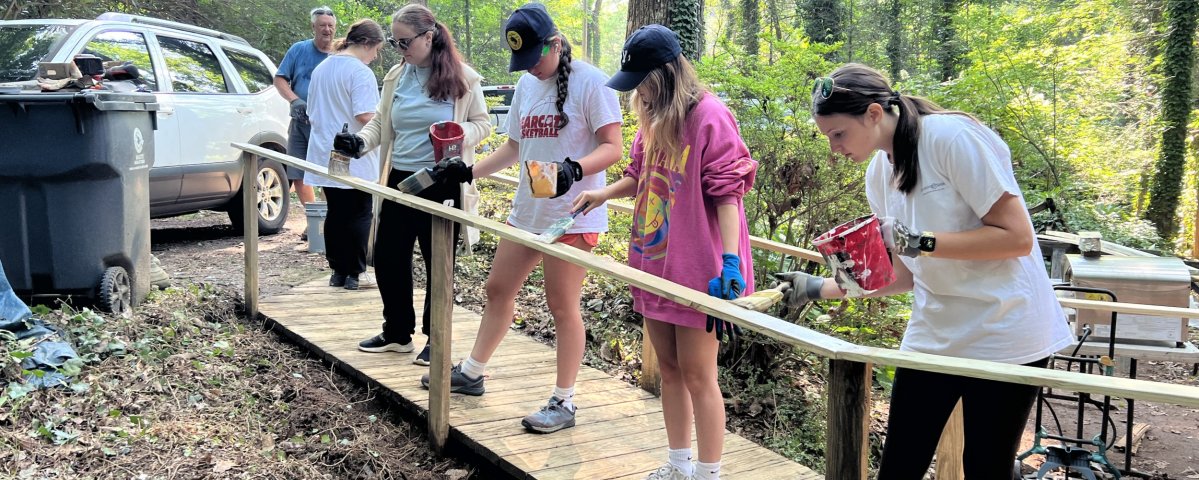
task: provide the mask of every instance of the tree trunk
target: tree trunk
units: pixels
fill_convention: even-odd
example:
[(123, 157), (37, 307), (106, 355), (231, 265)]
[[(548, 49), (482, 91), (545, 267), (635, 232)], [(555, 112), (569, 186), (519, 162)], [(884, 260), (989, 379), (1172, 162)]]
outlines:
[(802, 0), (798, 3), (801, 5), (800, 12), (805, 20), (804, 24), (805, 32), (812, 41), (823, 43), (835, 43), (845, 39), (844, 33), (846, 29), (844, 24), (847, 14), (847, 8), (844, 3), (838, 0)]
[(1182, 177), (1185, 171), (1186, 137), (1191, 104), (1191, 73), (1194, 63), (1194, 35), (1199, 14), (1199, 4), (1192, 0), (1168, 0), (1166, 6), (1166, 18), (1168, 30), (1162, 66), (1166, 81), (1162, 91), (1162, 119), (1165, 126), (1161, 144), (1161, 150), (1155, 171), (1146, 219), (1153, 223), (1163, 239), (1173, 239), (1177, 230), (1177, 221), (1175, 214), (1182, 188)]
[(902, 48), (903, 23), (900, 17), (902, 10), (902, 0), (891, 0), (891, 6), (889, 18), (887, 20), (887, 28), (889, 32), (886, 48), (886, 52), (890, 63), (890, 75), (893, 82), (899, 80), (900, 73), (903, 69)]
[(467, 61), (470, 62), (472, 58), (471, 39), (471, 18), (472, 14), (471, 9), (471, 0), (464, 0), (464, 31), (461, 33), (459, 38), (463, 38), (463, 53)]
[(743, 28), (742, 32), (742, 43), (745, 47), (745, 51), (748, 56), (752, 58), (757, 57), (759, 53), (759, 46), (758, 37), (761, 28), (760, 21), (760, 9), (758, 0), (740, 0), (741, 19)]
[(957, 10), (959, 0), (941, 0), (941, 9), (937, 16), (936, 37), (936, 56), (940, 69), (940, 74), (943, 81), (950, 80), (957, 71), (959, 52), (958, 39), (953, 24), (953, 20)]
[(599, 17), (602, 6), (602, 0), (595, 0), (594, 8), (589, 13), (587, 20), (590, 26), (588, 29), (591, 39), (589, 43), (591, 50), (585, 50), (593, 63), (598, 64), (601, 60), (601, 33), (599, 25)]
[(678, 34), (683, 54), (693, 61), (697, 60), (704, 52), (703, 34), (703, 0), (631, 0), (628, 9), (628, 18), (626, 30), (626, 38), (642, 26), (655, 23), (666, 26)]

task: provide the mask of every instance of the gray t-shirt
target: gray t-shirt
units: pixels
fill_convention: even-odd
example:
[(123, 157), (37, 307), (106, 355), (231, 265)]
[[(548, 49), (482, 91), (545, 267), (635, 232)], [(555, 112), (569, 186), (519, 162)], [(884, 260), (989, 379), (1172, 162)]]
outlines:
[(432, 99), (428, 96), (426, 87), (431, 69), (418, 67), (409, 64), (404, 67), (396, 86), (391, 113), (392, 119), (392, 126), (395, 132), (395, 140), (392, 153), (392, 169), (406, 171), (413, 171), (434, 165), (433, 147), (429, 139), (429, 128), (434, 123), (453, 120), (453, 100), (441, 101)]

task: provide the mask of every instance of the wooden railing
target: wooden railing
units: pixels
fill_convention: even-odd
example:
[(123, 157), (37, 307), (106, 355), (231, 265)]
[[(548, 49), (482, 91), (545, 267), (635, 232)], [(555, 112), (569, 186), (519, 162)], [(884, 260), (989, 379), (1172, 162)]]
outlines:
[[(496, 236), (586, 268), (740, 326), (829, 359), (828, 404), (828, 433), (826, 439), (826, 477), (832, 479), (865, 479), (869, 449), (868, 438), (871, 369), (874, 364), (1158, 402), (1199, 407), (1199, 387), (1093, 375), (857, 345), (762, 313), (751, 311), (603, 257), (559, 244), (547, 244), (536, 240), (535, 235), (477, 215), (354, 178), (333, 177), (349, 186), (433, 215), (433, 244), (444, 246), (433, 251), (428, 287), (431, 303), (431, 346), (429, 421), (430, 443), (440, 451), (448, 438), (448, 421), (451, 318), (453, 222), (487, 231)], [(248, 316), (256, 317), (258, 313), (256, 196), (245, 194), (245, 258), (246, 270), (245, 303)], [(329, 178), (326, 168), (253, 145), (236, 143), (232, 146), (243, 150), (244, 171), (243, 190), (253, 191), (258, 158), (269, 159)], [(1077, 308), (1099, 308), (1121, 312), (1154, 312), (1199, 319), (1199, 309), (1167, 309), (1143, 305), (1071, 300), (1062, 303)], [(753, 246), (816, 260), (821, 258), (813, 252), (758, 239)]]

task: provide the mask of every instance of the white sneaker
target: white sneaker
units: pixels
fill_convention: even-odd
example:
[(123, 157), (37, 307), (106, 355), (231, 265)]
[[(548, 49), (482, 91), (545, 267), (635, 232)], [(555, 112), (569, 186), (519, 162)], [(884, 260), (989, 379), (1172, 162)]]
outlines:
[(687, 475), (681, 470), (669, 463), (667, 463), (648, 475), (645, 480), (693, 480), (695, 477), (691, 475)]

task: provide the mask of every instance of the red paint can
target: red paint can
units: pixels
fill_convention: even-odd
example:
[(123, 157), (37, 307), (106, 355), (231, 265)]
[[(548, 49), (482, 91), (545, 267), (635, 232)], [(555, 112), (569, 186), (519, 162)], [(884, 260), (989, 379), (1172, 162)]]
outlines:
[(894, 281), (894, 273), (890, 257), (882, 238), (877, 217), (873, 214), (858, 218), (840, 225), (814, 239), (814, 246), (822, 255), (840, 285), (852, 296), (856, 296), (885, 287)]

